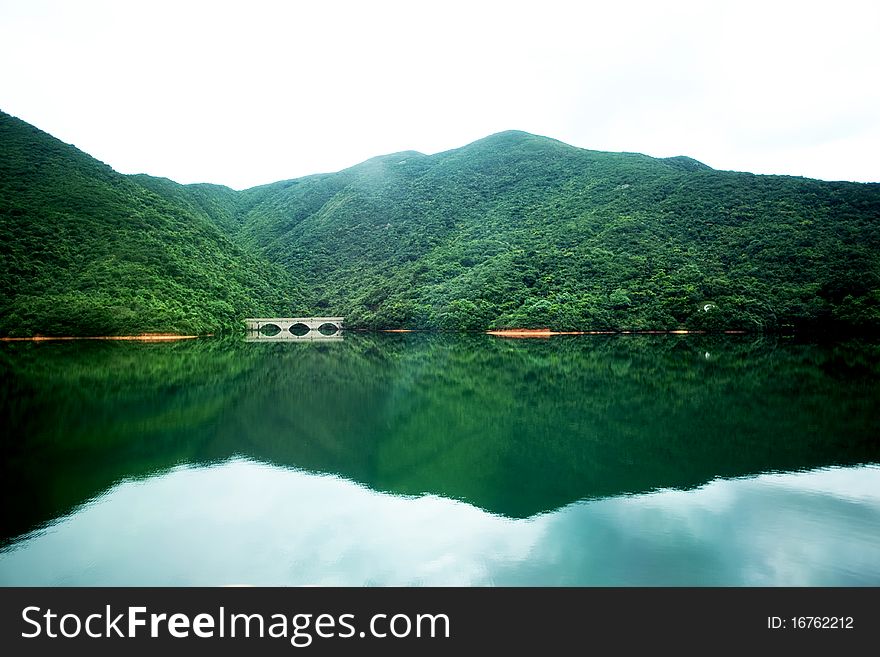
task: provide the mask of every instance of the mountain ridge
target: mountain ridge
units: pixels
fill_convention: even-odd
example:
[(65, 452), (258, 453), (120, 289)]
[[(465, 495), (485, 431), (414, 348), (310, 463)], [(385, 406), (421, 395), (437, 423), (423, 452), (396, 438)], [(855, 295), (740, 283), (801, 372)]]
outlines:
[[(880, 184), (819, 181), (805, 178), (718, 171), (687, 156), (654, 158), (641, 154), (592, 151), (521, 131), (504, 131), (432, 156), (409, 150), (378, 156), (337, 172), (310, 175), (241, 190), (208, 183), (184, 184), (143, 174), (126, 176), (16, 118), (1, 114), (0, 137), (4, 154), (0, 200), (3, 235), (0, 334), (107, 331), (178, 330), (201, 332), (236, 328), (247, 314), (345, 314), (349, 327), (481, 330), (517, 326), (585, 330), (788, 330), (792, 328), (870, 330), (880, 327)], [(101, 263), (103, 276), (94, 277), (95, 263)], [(96, 314), (88, 323), (76, 317)]]

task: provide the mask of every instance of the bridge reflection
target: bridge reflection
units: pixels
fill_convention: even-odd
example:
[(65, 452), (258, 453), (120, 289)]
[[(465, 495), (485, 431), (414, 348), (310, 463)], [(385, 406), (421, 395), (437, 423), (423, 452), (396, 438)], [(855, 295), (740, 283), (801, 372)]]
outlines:
[(316, 330), (310, 330), (306, 334), (300, 335), (293, 334), (288, 331), (282, 331), (273, 335), (267, 335), (260, 332), (248, 332), (245, 342), (290, 342), (297, 341), (320, 342), (339, 342), (343, 341), (343, 335), (339, 332), (330, 335), (326, 335)]

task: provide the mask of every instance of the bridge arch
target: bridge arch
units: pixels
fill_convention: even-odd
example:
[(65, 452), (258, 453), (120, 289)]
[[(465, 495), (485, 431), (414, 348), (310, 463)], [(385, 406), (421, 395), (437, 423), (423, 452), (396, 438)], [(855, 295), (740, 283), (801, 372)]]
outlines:
[(340, 331), (340, 327), (336, 323), (332, 322), (326, 322), (317, 327), (317, 330), (321, 333), (325, 335), (331, 335), (336, 333)]
[(309, 326), (305, 323), (301, 322), (298, 322), (291, 324), (288, 330), (292, 334), (300, 336), (305, 335), (311, 330)]

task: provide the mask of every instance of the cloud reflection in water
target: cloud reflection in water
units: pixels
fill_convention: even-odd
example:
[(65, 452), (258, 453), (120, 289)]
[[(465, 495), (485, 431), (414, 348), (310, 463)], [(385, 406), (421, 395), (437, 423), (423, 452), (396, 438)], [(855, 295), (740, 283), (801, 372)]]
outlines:
[(281, 468), (241, 459), (207, 467), (184, 466), (144, 480), (123, 482), (49, 526), (20, 539), (0, 553), (0, 584), (5, 585), (543, 585), (731, 585), (735, 586), (880, 585), (880, 466), (830, 468), (806, 472), (714, 481), (692, 491), (673, 490), (581, 502), (528, 519), (508, 519), (460, 502), (435, 496), (401, 497), (376, 492), (338, 477)]

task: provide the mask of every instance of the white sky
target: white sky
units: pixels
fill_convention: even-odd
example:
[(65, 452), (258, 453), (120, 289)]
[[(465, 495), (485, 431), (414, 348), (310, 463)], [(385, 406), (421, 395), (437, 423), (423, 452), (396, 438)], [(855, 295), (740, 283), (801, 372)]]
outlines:
[(834, 180), (880, 181), (880, 3), (875, 0), (690, 2), (632, 1), (431, 2), (329, 1), (43, 0), (0, 0), (0, 107), (126, 173), (146, 172), (184, 182), (216, 182), (238, 188), (347, 167), (375, 155), (410, 149), (431, 153), (453, 148), (501, 130), (520, 129), (596, 150), (643, 152), (653, 156), (690, 155), (716, 168), (798, 175)]

